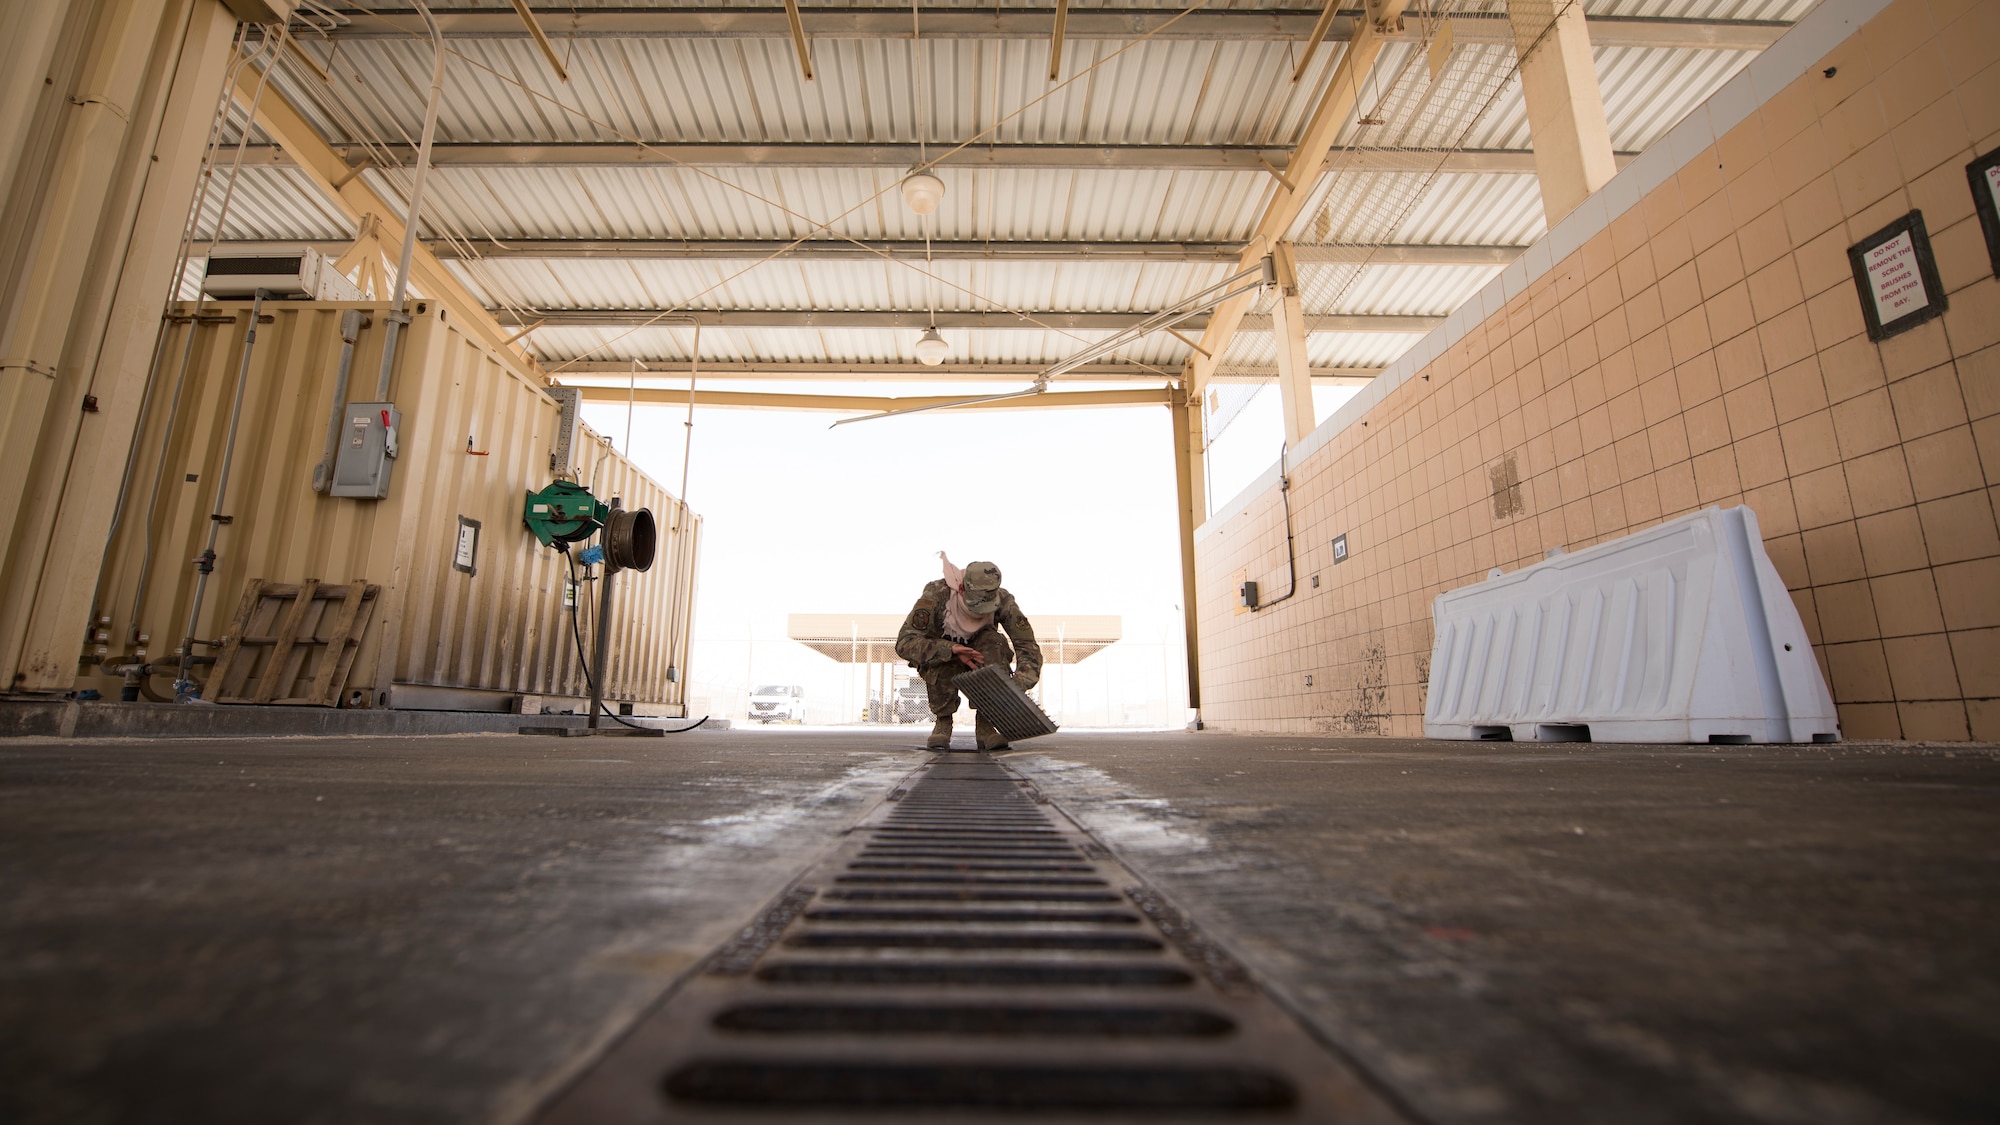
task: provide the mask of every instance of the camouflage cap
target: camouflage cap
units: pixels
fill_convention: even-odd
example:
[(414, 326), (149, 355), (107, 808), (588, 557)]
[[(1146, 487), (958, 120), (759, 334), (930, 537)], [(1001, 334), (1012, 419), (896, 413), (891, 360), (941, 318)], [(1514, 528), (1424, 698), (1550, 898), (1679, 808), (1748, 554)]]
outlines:
[(993, 612), (997, 605), (1002, 573), (995, 564), (987, 561), (973, 561), (964, 570), (964, 597), (967, 609), (974, 614), (983, 615)]

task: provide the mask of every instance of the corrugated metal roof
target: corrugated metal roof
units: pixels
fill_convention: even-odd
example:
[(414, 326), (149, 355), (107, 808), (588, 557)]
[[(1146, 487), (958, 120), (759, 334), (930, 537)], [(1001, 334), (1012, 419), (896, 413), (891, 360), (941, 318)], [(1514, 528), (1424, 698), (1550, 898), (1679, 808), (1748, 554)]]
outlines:
[[(1697, 106), (1705, 101), (1754, 57), (1756, 52), (1601, 46), (1593, 50), (1613, 148), (1622, 152), (1641, 152)], [(1427, 112), (1415, 126), (1366, 127), (1350, 122), (1340, 135), (1338, 145), (1480, 150), (1525, 150), (1531, 147), (1525, 102), (1513, 70), (1513, 48), (1497, 44), (1461, 44), (1454, 50), (1453, 65), (1481, 76), (1472, 89), (1448, 102), (1457, 113)], [(1397, 44), (1385, 49), (1378, 61), (1378, 76), (1398, 75), (1419, 95), (1431, 85), (1426, 70), (1414, 47)], [(1361, 104), (1370, 109), (1389, 96), (1380, 86), (1365, 87)], [(1486, 111), (1469, 130), (1465, 119), (1480, 108)]]
[[(1344, 171), (1337, 169), (1323, 178), (1316, 199), (1305, 208), (1293, 229), (1292, 240), (1302, 243), (1357, 244), (1374, 242), (1437, 245), (1525, 245), (1547, 230), (1537, 180), (1526, 175), (1385, 173)], [(1398, 222), (1385, 225), (1374, 223), (1376, 212), (1366, 204), (1381, 199), (1402, 199), (1411, 203)], [(1429, 190), (1420, 194), (1419, 190), (1429, 180)]]
[(1331, 290), (1337, 281), (1344, 282), (1350, 268), (1300, 265), (1299, 277), (1309, 330), (1316, 315), (1448, 315), (1473, 296), (1503, 268), (1498, 266), (1376, 265), (1364, 267), (1336, 298)]
[[(1047, 81), (1047, 43), (1037, 40), (924, 40), (913, 53), (910, 41), (829, 39), (814, 42), (815, 81), (802, 78), (790, 41), (773, 39), (580, 39), (560, 44), (572, 81), (560, 83), (530, 40), (454, 40), (437, 134), (445, 142), (711, 142), (1153, 144), (1288, 144), (1303, 126), (1320, 93), (1315, 83), (1291, 83), (1293, 46), (1269, 41), (1077, 41), (1066, 46), (1064, 67), (1079, 72), (1104, 63), (1084, 79), (1058, 88)], [(414, 40), (342, 41), (336, 54), (308, 41), (307, 48), (335, 74), (337, 92), (369, 135), (397, 139), (419, 133), (432, 60), (428, 45)], [(334, 141), (358, 141), (330, 113), (318, 112), (313, 124)], [(287, 91), (302, 95), (318, 82), (293, 80)], [(1330, 73), (1330, 51), (1320, 53), (1318, 80)], [(912, 82), (922, 84), (921, 108)]]
[[(1273, 189), (1274, 179), (1261, 172), (1130, 170), (938, 169), (947, 188), (942, 207), (927, 221), (908, 210), (899, 192), (902, 168), (592, 168), (531, 166), (519, 168), (436, 168), (425, 213), (474, 238), (653, 238), (791, 239), (812, 236), (869, 239), (922, 239), (925, 235), (952, 240), (1223, 241), (1247, 239)], [(392, 199), (403, 198), (401, 170), (388, 175), (370, 170), (365, 180)]]
[(510, 259), (454, 263), (454, 269), (492, 295), (543, 309), (600, 309), (686, 307), (705, 310), (924, 309), (988, 312), (1059, 310), (1082, 312), (1152, 312), (1223, 279), (1229, 268), (1221, 264), (1100, 262), (1063, 263), (997, 262), (857, 262), (781, 258), (763, 263), (739, 262), (592, 259), (584, 260)]
[[(629, 167), (442, 167), (432, 175), (425, 234), (464, 239), (473, 257), (450, 267), (489, 304), (549, 310), (605, 308), (988, 310), (1153, 311), (1220, 278), (1226, 267), (1199, 263), (937, 262), (932, 283), (909, 264), (862, 260), (700, 261), (478, 258), (479, 249), (514, 239), (793, 239), (1238, 242), (1248, 238), (1277, 185), (1269, 172), (940, 167), (947, 189), (942, 209), (926, 221), (908, 211), (896, 189), (905, 167), (688, 167), (654, 161)], [(1264, 40), (1071, 41), (1063, 67), (1086, 78), (1056, 90), (1047, 79), (1047, 42), (1037, 39), (814, 39), (815, 82), (804, 81), (788, 39), (557, 39), (573, 81), (558, 83), (531, 40), (454, 40), (438, 136), (445, 143), (698, 143), (1198, 145), (1291, 146), (1323, 92), (1339, 48), (1321, 50), (1306, 82), (1289, 81), (1299, 44)], [(1529, 174), (1339, 171), (1338, 157), (1291, 233), (1298, 242), (1524, 245), (1546, 229), (1538, 188)], [(1340, 143), (1423, 149), (1525, 150), (1529, 133), (1511, 46), (1461, 43), (1448, 76), (1433, 84), (1417, 44), (1389, 44), (1358, 100), (1385, 124), (1347, 127)], [(419, 129), (431, 56), (417, 39), (342, 39), (336, 51), (306, 35), (306, 50), (333, 63), (332, 90), (289, 62), (274, 81), (331, 141), (410, 140)], [(1599, 47), (1596, 62), (1614, 148), (1635, 152), (1654, 142), (1751, 59), (1750, 51)], [(1495, 266), (1300, 267), (1309, 314), (1446, 314), (1493, 276)], [(701, 341), (710, 362), (868, 362), (909, 359), (916, 332), (873, 329), (705, 328)], [(228, 239), (337, 240), (350, 234), (338, 209), (317, 198), (298, 170), (245, 168), (221, 234)], [(641, 329), (541, 328), (527, 339), (547, 359), (686, 356), (689, 331), (658, 324)], [(954, 362), (1052, 363), (1103, 334), (1018, 330), (945, 330)], [(1593, 16), (1792, 20), (1814, 0), (1585, 0)], [(1313, 331), (1307, 352), (1317, 366), (1380, 366), (1401, 355), (1416, 335)], [(1269, 333), (1242, 332), (1224, 358), (1226, 368), (1269, 368), (1275, 358)], [(1177, 369), (1190, 350), (1174, 337), (1155, 333), (1118, 357)], [(1317, 11), (1316, 0), (1225, 0), (1210, 7)], [(363, 182), (399, 201), (407, 169), (369, 169)], [(950, 0), (925, 7), (1046, 9), (1048, 0)], [(438, 7), (508, 10), (494, 0), (439, 0)], [(1505, 12), (1504, 0), (1473, 0), (1451, 10)], [(809, 24), (852, 6), (806, 4)], [(575, 0), (574, 8), (626, 7), (630, 0)], [(770, 0), (722, 0), (714, 6), (770, 9)], [(1075, 7), (1131, 8), (1118, 0), (1081, 0)]]
[(1749, 51), (1688, 51), (1642, 48), (1601, 48), (1595, 52), (1601, 91), (1614, 150), (1636, 152), (1651, 146), (1684, 117), (1708, 99), (1757, 55)]
[(1593, 15), (1632, 16), (1667, 18), (1795, 21), (1812, 8), (1819, 0), (1586, 0), (1586, 11)]
[(223, 150), (224, 164), (217, 169), (194, 233), (202, 241), (217, 237), (217, 219), (226, 197), (230, 213), (221, 225), (220, 237), (226, 240), (328, 240), (353, 238), (354, 231), (341, 212), (315, 189), (309, 176), (297, 168), (263, 166), (242, 168), (234, 178), (234, 192), (229, 191), (228, 151)]
[[(701, 335), (702, 357), (706, 363), (807, 362), (848, 363), (913, 362), (917, 332), (879, 329), (723, 328), (703, 327)], [(691, 329), (662, 324), (639, 328), (542, 328), (533, 333), (536, 349), (550, 366), (579, 357), (598, 361), (661, 357), (685, 363), (692, 340)], [(999, 331), (943, 329), (939, 332), (952, 349), (946, 364), (939, 369), (940, 378), (947, 378), (952, 363), (1052, 364), (1109, 335), (1102, 332)], [(1118, 352), (1114, 358), (1122, 362), (1156, 365), (1177, 372), (1186, 356), (1186, 346), (1163, 334), (1152, 336)]]
[[(1317, 367), (1382, 367), (1392, 362), (1420, 339), (1421, 335), (1333, 332), (1314, 332), (1307, 339), (1308, 364)], [(1220, 365), (1224, 373), (1249, 369), (1267, 373), (1275, 371), (1277, 356), (1274, 336), (1267, 332), (1241, 332), (1235, 336)]]

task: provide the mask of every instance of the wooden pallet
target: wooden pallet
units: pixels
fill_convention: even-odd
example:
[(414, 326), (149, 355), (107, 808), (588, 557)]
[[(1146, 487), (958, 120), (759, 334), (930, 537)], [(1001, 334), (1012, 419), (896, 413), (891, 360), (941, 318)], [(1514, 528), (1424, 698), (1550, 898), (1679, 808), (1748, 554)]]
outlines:
[(251, 578), (209, 678), (205, 697), (216, 703), (338, 706), (368, 621), (365, 606), (379, 594), (379, 586), (360, 581), (342, 585), (322, 585), (314, 578), (295, 585)]

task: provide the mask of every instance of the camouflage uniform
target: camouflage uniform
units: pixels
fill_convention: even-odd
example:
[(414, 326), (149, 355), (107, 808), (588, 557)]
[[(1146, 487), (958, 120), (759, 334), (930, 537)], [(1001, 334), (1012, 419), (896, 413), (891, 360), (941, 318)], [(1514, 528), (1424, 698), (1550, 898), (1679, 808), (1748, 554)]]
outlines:
[[(926, 684), (931, 712), (941, 718), (956, 713), (961, 696), (953, 685), (958, 675), (971, 671), (952, 654), (952, 641), (944, 635), (946, 609), (951, 590), (943, 578), (928, 583), (900, 629), (895, 651), (917, 669)], [(1025, 691), (1037, 684), (1043, 659), (1031, 626), (1011, 594), (1001, 587), (993, 621), (980, 629), (967, 643), (983, 655), (987, 664), (1007, 668), (1011, 663), (1014, 677)]]

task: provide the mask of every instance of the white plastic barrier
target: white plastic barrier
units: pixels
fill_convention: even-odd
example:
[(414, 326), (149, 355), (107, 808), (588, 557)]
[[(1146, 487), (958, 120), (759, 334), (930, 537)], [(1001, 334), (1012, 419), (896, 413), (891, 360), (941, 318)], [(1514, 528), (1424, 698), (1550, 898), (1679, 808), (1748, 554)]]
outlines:
[(1435, 641), (1424, 730), (1431, 738), (1625, 742), (1831, 742), (1839, 739), (1836, 713), (1795, 606), (1766, 554), (1752, 510), (1713, 508), (1438, 596), (1434, 604)]

